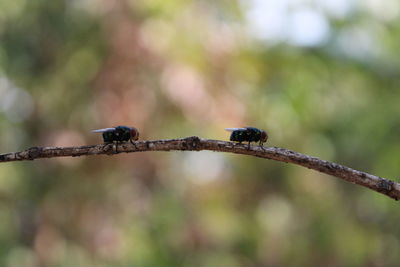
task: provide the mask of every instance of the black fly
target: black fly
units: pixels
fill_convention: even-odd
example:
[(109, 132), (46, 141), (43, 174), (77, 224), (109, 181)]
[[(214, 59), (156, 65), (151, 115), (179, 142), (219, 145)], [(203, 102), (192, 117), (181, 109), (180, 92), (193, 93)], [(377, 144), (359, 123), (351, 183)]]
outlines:
[(259, 144), (262, 148), (264, 142), (265, 143), (268, 139), (268, 134), (263, 130), (257, 128), (251, 127), (246, 127), (242, 128), (226, 128), (225, 130), (232, 132), (230, 137), (230, 141), (236, 141), (240, 143), (244, 142), (242, 141), (248, 142), (248, 146), (250, 149), (250, 143), (253, 142), (259, 142)]
[(105, 144), (110, 144), (114, 142), (116, 142), (116, 150), (118, 153), (118, 144), (121, 142), (127, 141), (129, 140), (136, 148), (136, 146), (133, 141), (137, 141), (139, 137), (139, 133), (137, 129), (133, 127), (121, 126), (117, 126), (112, 128), (107, 128), (95, 130), (91, 131), (97, 133), (102, 133), (102, 136)]

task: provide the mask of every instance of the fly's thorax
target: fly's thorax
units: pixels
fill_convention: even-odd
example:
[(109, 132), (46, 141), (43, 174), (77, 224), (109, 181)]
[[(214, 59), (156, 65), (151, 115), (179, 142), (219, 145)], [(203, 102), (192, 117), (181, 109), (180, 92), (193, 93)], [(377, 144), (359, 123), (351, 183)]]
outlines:
[(131, 137), (130, 133), (131, 129), (130, 127), (124, 126), (118, 126), (116, 127), (115, 128), (115, 136), (116, 140), (114, 141), (128, 141)]
[(246, 141), (252, 142), (256, 142), (260, 140), (261, 136), (261, 131), (259, 129), (252, 127), (246, 127), (246, 132), (247, 138), (246, 136)]
[(115, 141), (115, 138), (114, 131), (110, 131), (106, 132), (103, 132), (102, 137), (103, 135), (103, 139), (105, 143), (109, 143)]

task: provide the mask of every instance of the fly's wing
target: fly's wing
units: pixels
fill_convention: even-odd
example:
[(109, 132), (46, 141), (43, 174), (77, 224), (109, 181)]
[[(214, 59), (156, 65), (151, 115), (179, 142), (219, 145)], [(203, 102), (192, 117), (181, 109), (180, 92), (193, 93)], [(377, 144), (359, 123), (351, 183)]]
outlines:
[(230, 132), (237, 131), (237, 130), (242, 131), (246, 130), (246, 128), (225, 128), (225, 130)]
[(110, 131), (114, 131), (116, 129), (114, 128), (104, 128), (102, 129), (92, 130), (91, 132), (97, 133), (101, 133)]
[(245, 127), (246, 130), (257, 131), (261, 131), (259, 129), (254, 127), (249, 126)]

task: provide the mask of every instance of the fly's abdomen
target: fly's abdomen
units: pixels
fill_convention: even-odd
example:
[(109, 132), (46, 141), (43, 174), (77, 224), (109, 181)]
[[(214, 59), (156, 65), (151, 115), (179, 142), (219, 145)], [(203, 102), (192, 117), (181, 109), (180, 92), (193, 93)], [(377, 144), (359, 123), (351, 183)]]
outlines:
[(235, 141), (239, 142), (246, 141), (246, 132), (244, 131), (237, 130), (232, 132), (230, 137), (230, 141)]
[(113, 131), (109, 131), (107, 132), (103, 132), (102, 137), (103, 135), (103, 139), (105, 143), (111, 143), (117, 139), (114, 138), (116, 138), (114, 133)]

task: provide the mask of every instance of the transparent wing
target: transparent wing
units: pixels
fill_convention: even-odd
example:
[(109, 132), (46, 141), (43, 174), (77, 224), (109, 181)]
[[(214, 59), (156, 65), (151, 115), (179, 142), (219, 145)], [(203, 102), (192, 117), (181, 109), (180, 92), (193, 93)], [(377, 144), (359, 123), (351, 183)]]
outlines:
[(93, 130), (90, 132), (99, 133), (106, 132), (115, 130), (115, 128), (104, 128), (102, 129)]
[(232, 132), (238, 130), (246, 130), (246, 128), (225, 128), (226, 131)]

